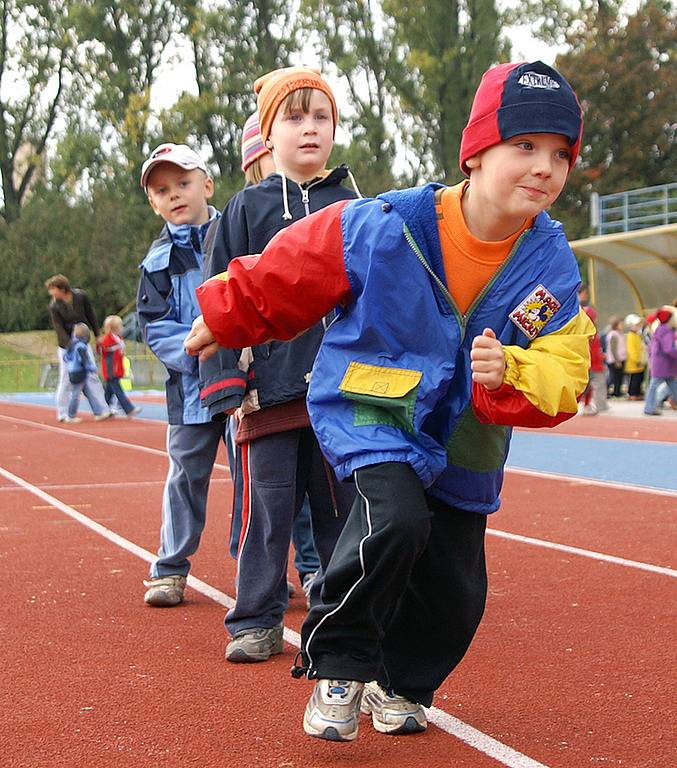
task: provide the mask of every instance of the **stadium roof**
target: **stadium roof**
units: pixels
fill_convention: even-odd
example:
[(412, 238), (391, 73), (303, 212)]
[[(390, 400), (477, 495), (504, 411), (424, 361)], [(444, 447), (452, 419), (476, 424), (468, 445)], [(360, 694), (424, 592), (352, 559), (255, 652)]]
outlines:
[(574, 241), (569, 244), (580, 261), (588, 259), (588, 277), (591, 301), (596, 307), (602, 324), (611, 314), (625, 315), (630, 312), (640, 312), (671, 303), (677, 298), (677, 223), (629, 232), (598, 236)]

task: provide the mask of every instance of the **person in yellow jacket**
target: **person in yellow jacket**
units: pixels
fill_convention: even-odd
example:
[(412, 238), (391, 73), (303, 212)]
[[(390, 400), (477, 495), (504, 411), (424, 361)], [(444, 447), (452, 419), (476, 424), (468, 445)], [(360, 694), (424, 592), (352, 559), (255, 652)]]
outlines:
[(641, 333), (643, 321), (641, 317), (636, 314), (629, 314), (625, 319), (627, 355), (624, 368), (625, 373), (629, 375), (628, 390), (628, 400), (644, 400), (642, 388), (647, 361), (647, 349)]

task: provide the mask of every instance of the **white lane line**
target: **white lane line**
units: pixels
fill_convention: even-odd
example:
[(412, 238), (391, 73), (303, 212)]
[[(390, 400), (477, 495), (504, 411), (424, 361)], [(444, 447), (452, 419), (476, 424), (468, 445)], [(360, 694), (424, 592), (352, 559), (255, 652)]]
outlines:
[[(27, 425), (36, 428), (70, 436), (116, 446), (123, 447), (159, 456), (166, 457), (167, 455), (166, 451), (123, 441), (66, 428), (58, 427), (16, 417), (12, 417), (0, 414), (0, 420), (12, 423), (17, 423)], [(230, 474), (230, 471), (228, 466), (215, 463), (213, 468), (222, 470)]]
[(644, 562), (631, 560), (589, 550), (507, 532), (487, 527), (487, 534), (502, 538), (548, 549), (560, 551), (592, 559), (646, 571), (672, 577), (677, 577), (677, 571), (669, 567), (658, 566)]
[[(495, 529), (487, 528), (487, 534), (541, 547), (557, 550), (619, 565), (635, 568), (673, 577), (677, 576), (677, 571), (668, 567), (663, 567), (574, 547), (506, 532)], [(551, 475), (529, 470), (505, 469), (509, 472), (536, 477), (553, 479), (588, 485), (604, 485), (636, 491), (677, 497), (677, 492), (587, 479), (563, 475)], [(148, 452), (158, 455), (167, 456), (166, 452), (160, 450), (103, 437), (52, 426), (12, 417), (0, 415), (0, 419), (11, 422), (20, 422), (35, 427), (93, 440)], [(219, 468), (230, 474), (228, 466), (215, 464), (215, 468)]]
[[(431, 707), (427, 709), (428, 719), (440, 729), (457, 738), (476, 750), (496, 760), (509, 768), (548, 768), (547, 766), (530, 758), (436, 707)], [(155, 555), (91, 519), (25, 480), (0, 467), (0, 475), (41, 499), (104, 538), (128, 552), (149, 563), (155, 561)], [(226, 608), (232, 608), (235, 602), (231, 597), (193, 576), (188, 576), (188, 583), (192, 588)], [(284, 639), (291, 645), (300, 648), (301, 640), (299, 633), (284, 627)]]
[(605, 487), (615, 489), (677, 498), (677, 490), (660, 488), (652, 486), (632, 484), (585, 477), (581, 476), (539, 471), (521, 468), (506, 466), (505, 472), (511, 474), (527, 476), (541, 479), (545, 479), (568, 482), (568, 483), (589, 486)]
[[(105, 483), (60, 484), (46, 483), (42, 485), (42, 489), (59, 490), (85, 490), (107, 488), (119, 488), (126, 489), (131, 487), (164, 486), (167, 480), (158, 480), (156, 481), (125, 481)], [(15, 485), (7, 485), (5, 486), (0, 486), (0, 493), (7, 492), (22, 492), (23, 489)], [(210, 479), (210, 484), (219, 483), (230, 483), (230, 479), (223, 477)]]
[[(637, 485), (578, 476), (539, 471), (506, 466), (505, 473), (512, 474), (566, 482), (573, 484), (602, 487), (677, 498), (677, 491), (649, 486)], [(40, 423), (16, 417), (12, 417), (0, 414), (0, 420), (26, 424), (34, 427), (91, 440), (104, 442), (151, 453), (157, 455), (167, 456), (164, 451), (87, 433)], [(225, 465), (215, 464), (215, 468), (223, 470), (230, 474), (229, 467)]]

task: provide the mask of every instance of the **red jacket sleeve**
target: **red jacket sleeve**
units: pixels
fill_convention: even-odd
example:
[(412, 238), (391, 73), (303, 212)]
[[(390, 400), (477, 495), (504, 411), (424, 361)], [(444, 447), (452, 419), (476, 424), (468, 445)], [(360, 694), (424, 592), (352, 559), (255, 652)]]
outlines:
[(232, 260), (227, 271), (208, 280), (197, 289), (197, 296), (205, 322), (220, 345), (229, 348), (238, 348), (260, 344), (272, 340), (289, 340), (311, 327), (336, 306), (350, 300), (351, 290), (344, 265), (341, 220), (343, 208), (351, 201), (341, 201), (311, 215), (281, 231), (273, 238), (260, 255), (240, 257)]

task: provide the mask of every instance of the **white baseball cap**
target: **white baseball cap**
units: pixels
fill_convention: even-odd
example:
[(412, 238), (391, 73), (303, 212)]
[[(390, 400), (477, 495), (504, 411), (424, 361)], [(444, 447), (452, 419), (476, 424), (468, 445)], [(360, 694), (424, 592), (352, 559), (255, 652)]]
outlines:
[(142, 166), (141, 181), (141, 185), (145, 190), (147, 186), (148, 177), (152, 169), (157, 165), (164, 162), (168, 162), (176, 165), (186, 170), (200, 169), (209, 175), (206, 164), (197, 153), (185, 144), (163, 143), (153, 150)]

